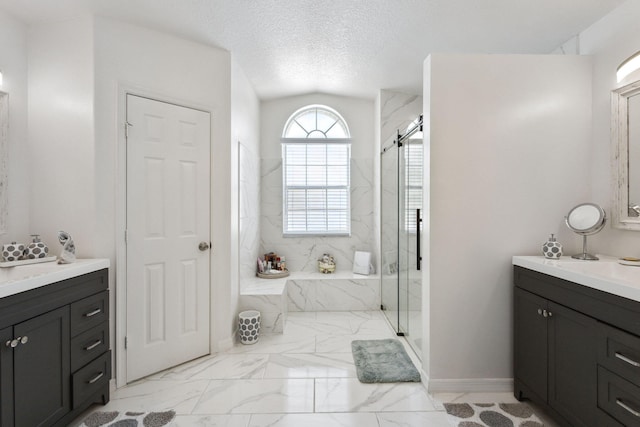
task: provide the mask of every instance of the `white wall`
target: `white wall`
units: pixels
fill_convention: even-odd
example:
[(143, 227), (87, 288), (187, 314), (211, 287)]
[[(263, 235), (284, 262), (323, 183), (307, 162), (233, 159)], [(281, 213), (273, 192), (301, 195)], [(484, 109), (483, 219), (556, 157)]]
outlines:
[(549, 233), (555, 233), (569, 253), (577, 249), (575, 240), (562, 220), (569, 209), (589, 195), (589, 170), (591, 131), (591, 62), (589, 58), (573, 56), (443, 55), (437, 54), (425, 62), (424, 98), (426, 162), (429, 166), (425, 184), (428, 189), (425, 210), (431, 216), (426, 220), (423, 238), (428, 244), (423, 313), (430, 313), (423, 323), (429, 338), (423, 350), (431, 390), (461, 390), (481, 383), (484, 389), (493, 385), (509, 391), (512, 377), (512, 256), (518, 254), (538, 254)]
[[(293, 271), (317, 271), (316, 259), (326, 252), (331, 253), (336, 260), (336, 269), (342, 271), (352, 271), (353, 254), (356, 250), (372, 252), (375, 256), (374, 224), (373, 219), (373, 154), (376, 141), (374, 126), (374, 102), (370, 100), (319, 94), (312, 94), (266, 101), (261, 103), (261, 238), (261, 252), (273, 251), (286, 257), (288, 268)], [(282, 174), (281, 141), (282, 131), (287, 120), (297, 109), (311, 104), (323, 104), (335, 109), (342, 115), (349, 127), (352, 139), (351, 154), (351, 237), (328, 237), (286, 238), (282, 237)]]
[[(591, 200), (602, 205), (610, 217), (612, 202), (613, 177), (610, 160), (610, 91), (640, 78), (640, 73), (634, 73), (619, 84), (616, 80), (616, 69), (626, 59), (640, 49), (640, 26), (637, 21), (640, 16), (640, 2), (630, 0), (578, 35), (580, 54), (592, 55), (593, 65), (592, 107), (593, 112), (590, 166), (592, 192), (590, 196)], [(640, 257), (640, 232), (615, 229), (610, 224), (598, 234), (589, 238), (591, 251), (618, 256), (631, 256)]]
[(101, 245), (96, 239), (97, 228), (95, 173), (93, 72), (93, 23), (91, 18), (87, 17), (68, 21), (43, 24), (30, 27), (28, 33), (28, 135), (30, 152), (28, 169), (30, 177), (30, 232), (41, 234), (44, 242), (48, 244), (55, 255), (60, 252), (60, 246), (57, 240), (57, 231), (62, 230), (68, 231), (75, 240), (78, 257), (91, 257), (97, 255), (96, 249)]
[(230, 125), (231, 93), (231, 73), (230, 54), (226, 51), (103, 17), (95, 17), (95, 93), (96, 127), (95, 131), (96, 159), (95, 168), (96, 180), (95, 193), (97, 206), (98, 244), (96, 255), (115, 258), (115, 246), (121, 242), (121, 236), (116, 234), (116, 219), (125, 212), (117, 193), (123, 155), (117, 150), (122, 137), (124, 121), (124, 101), (122, 95), (123, 89), (188, 106), (205, 109), (212, 112), (212, 226), (211, 230), (212, 248), (212, 290), (211, 294), (212, 350), (216, 351), (232, 344), (234, 308), (237, 304), (237, 275), (232, 276), (232, 263), (236, 257), (229, 251), (233, 244), (237, 245), (237, 214), (234, 218), (231, 200), (231, 178), (236, 171), (232, 161), (232, 149)]
[(7, 193), (8, 210), (6, 234), (0, 234), (0, 244), (8, 243), (14, 241), (28, 243), (30, 231), (29, 222), (30, 172), (32, 166), (29, 160), (29, 150), (27, 138), (27, 71), (27, 29), (21, 22), (5, 12), (0, 11), (0, 70), (3, 74), (3, 83), (0, 87), (0, 91), (8, 93), (9, 99), (9, 129), (7, 153), (7, 170), (8, 186), (4, 188)]
[(243, 72), (234, 60), (232, 61), (231, 112), (232, 146), (237, 151), (238, 161), (237, 188), (231, 193), (238, 196), (237, 202), (239, 222), (239, 246), (238, 251), (240, 279), (249, 279), (255, 277), (256, 263), (260, 248), (260, 102), (253, 88)]

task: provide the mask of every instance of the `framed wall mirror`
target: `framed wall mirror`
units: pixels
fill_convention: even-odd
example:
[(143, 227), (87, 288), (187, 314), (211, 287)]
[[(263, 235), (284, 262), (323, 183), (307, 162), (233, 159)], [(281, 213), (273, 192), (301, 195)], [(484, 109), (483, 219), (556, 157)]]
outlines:
[(7, 233), (8, 203), (8, 160), (9, 138), (9, 95), (5, 92), (0, 91), (0, 235)]
[(611, 127), (613, 186), (612, 222), (615, 227), (623, 229), (640, 231), (640, 80), (612, 91), (611, 100)]

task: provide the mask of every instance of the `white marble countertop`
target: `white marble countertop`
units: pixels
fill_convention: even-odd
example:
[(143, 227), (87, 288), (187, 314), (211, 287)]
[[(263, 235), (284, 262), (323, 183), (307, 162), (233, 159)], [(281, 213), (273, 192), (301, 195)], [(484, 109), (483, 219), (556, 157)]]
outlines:
[(513, 256), (512, 264), (542, 273), (563, 279), (612, 294), (640, 302), (640, 267), (623, 265), (618, 263), (618, 258), (602, 255), (597, 255), (600, 259), (596, 261), (588, 261), (573, 259), (569, 257), (563, 257), (559, 260), (550, 260), (540, 256)]
[(78, 259), (74, 263), (68, 264), (57, 264), (57, 262), (50, 262), (17, 266), (4, 268), (0, 268), (0, 298), (2, 298), (44, 286), (67, 279), (110, 267), (110, 259)]

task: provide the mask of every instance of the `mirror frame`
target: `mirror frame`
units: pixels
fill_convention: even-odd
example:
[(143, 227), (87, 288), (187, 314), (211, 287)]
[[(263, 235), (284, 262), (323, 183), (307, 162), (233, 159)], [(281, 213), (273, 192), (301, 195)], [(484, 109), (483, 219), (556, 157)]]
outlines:
[[(588, 203), (582, 203), (575, 206), (571, 209), (565, 217), (565, 222), (568, 228), (574, 232), (583, 236), (592, 235), (597, 233), (603, 229), (606, 223), (607, 218), (605, 210), (600, 206), (594, 203), (586, 202)], [(571, 215), (579, 208), (586, 207), (586, 206), (594, 208), (598, 213), (598, 219), (594, 224), (589, 227), (585, 229), (579, 229), (572, 225), (570, 219)]]
[(640, 231), (640, 217), (630, 217), (628, 213), (629, 201), (628, 175), (629, 169), (628, 148), (629, 144), (628, 133), (628, 98), (640, 94), (640, 80), (621, 87), (612, 91), (611, 96), (611, 158), (613, 190), (612, 210), (611, 214), (613, 226), (620, 229)]

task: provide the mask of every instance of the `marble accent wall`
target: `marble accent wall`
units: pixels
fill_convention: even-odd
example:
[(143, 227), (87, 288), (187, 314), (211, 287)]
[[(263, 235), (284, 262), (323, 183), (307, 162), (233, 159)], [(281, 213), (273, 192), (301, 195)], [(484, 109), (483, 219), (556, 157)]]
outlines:
[(382, 149), (388, 141), (392, 141), (396, 136), (398, 128), (403, 134), (408, 125), (422, 113), (423, 108), (422, 104), (423, 100), (422, 96), (403, 93), (386, 90), (380, 90), (380, 138), (382, 146), (379, 148)]
[(287, 265), (290, 271), (317, 272), (317, 259), (324, 253), (331, 253), (336, 260), (337, 270), (352, 271), (354, 251), (358, 250), (363, 251), (371, 251), (373, 247), (373, 159), (351, 158), (351, 233), (351, 237), (283, 237), (282, 230), (283, 223), (282, 212), (282, 159), (262, 159), (261, 167), (262, 221), (261, 247), (263, 252), (274, 251), (286, 257)]
[(257, 258), (259, 254), (260, 244), (260, 214), (261, 210), (260, 201), (260, 159), (258, 154), (243, 144), (239, 142), (239, 256), (240, 284), (255, 276)]
[[(286, 257), (287, 266), (290, 271), (317, 272), (317, 259), (325, 252), (333, 255), (337, 265), (337, 271), (352, 271), (354, 251), (366, 251), (376, 253), (376, 241), (373, 223), (374, 213), (374, 173), (373, 148), (375, 147), (374, 108), (373, 102), (367, 100), (323, 94), (311, 94), (266, 101), (262, 101), (261, 110), (261, 253), (273, 251)], [(300, 108), (312, 104), (326, 105), (337, 110), (348, 124), (351, 136), (351, 237), (323, 237), (319, 236), (301, 237), (283, 237), (282, 230), (283, 219), (281, 137), (283, 128), (290, 115)]]

